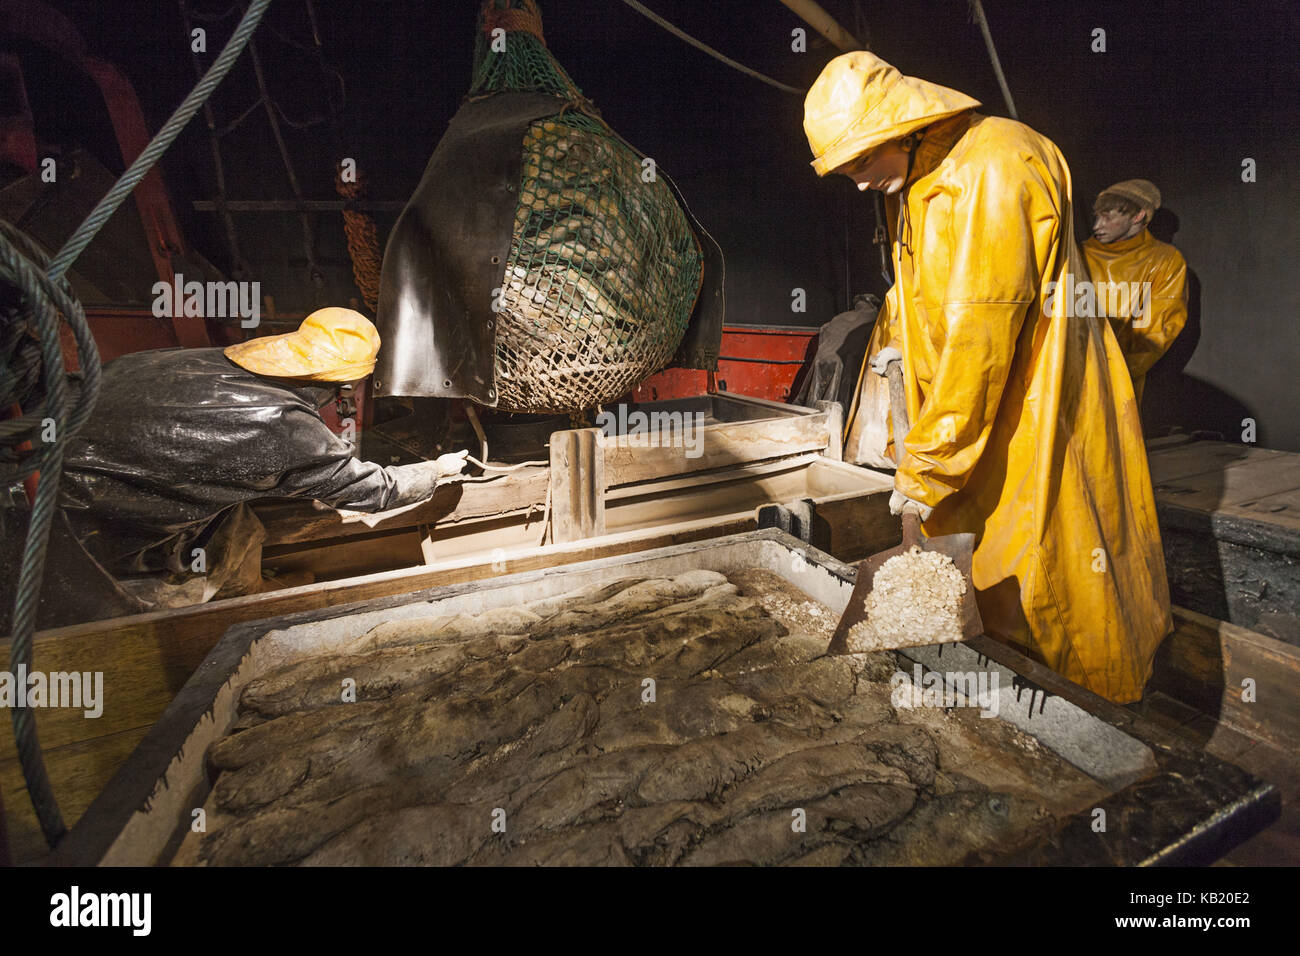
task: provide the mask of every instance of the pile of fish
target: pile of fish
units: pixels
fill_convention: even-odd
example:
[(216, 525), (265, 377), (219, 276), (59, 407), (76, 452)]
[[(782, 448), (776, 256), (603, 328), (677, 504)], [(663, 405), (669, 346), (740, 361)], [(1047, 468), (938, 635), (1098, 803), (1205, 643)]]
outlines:
[(524, 139), (523, 182), (498, 310), (497, 371), (500, 407), (532, 411), (572, 411), (593, 407), (621, 394), (663, 365), (679, 345), (698, 291), (703, 259), (690, 226), (667, 185), (656, 178), (645, 181), (637, 157), (623, 144), (584, 126), (584, 117), (567, 122), (548, 120), (533, 123)]
[(497, 865), (934, 864), (985, 861), (1055, 828), (1053, 818), (1038, 800), (979, 784), (978, 732), (1000, 721), (970, 721), (966, 729), (936, 729), (945, 715), (894, 709), (889, 684), (898, 662), (892, 653), (825, 657), (828, 635), (789, 629), (725, 575), (697, 569), (671, 578), (629, 578), (526, 604), (479, 613), (385, 622), (337, 650), (270, 670), (242, 687), (237, 725), (207, 753), (214, 785), (207, 803), (208, 832), (191, 834), (177, 861), (221, 865)]

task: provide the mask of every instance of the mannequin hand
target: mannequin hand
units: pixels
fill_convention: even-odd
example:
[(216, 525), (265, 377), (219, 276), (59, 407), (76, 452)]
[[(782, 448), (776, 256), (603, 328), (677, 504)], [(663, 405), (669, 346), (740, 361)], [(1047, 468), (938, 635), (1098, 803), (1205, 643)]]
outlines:
[(873, 371), (877, 374), (883, 376), (887, 375), (887, 367), (890, 361), (902, 361), (902, 356), (900, 350), (892, 346), (889, 346), (881, 350), (871, 359), (870, 364)]
[(435, 462), (439, 477), (453, 476), (461, 474), (467, 462), (468, 450), (463, 450), (458, 452), (445, 454), (438, 457)]
[(896, 515), (907, 513), (917, 514), (923, 522), (928, 519), (933, 512), (933, 508), (911, 499), (898, 490), (893, 490), (889, 505), (891, 514)]

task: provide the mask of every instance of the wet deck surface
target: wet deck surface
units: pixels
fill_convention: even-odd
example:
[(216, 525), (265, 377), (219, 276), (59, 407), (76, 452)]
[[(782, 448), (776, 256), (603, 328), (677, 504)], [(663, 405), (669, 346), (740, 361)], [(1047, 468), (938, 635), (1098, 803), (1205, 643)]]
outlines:
[(1173, 603), (1300, 647), (1300, 454), (1263, 448), (1244, 443), (1181, 440), (1175, 438), (1156, 441), (1148, 450)]
[[(1183, 441), (1175, 439), (1157, 443), (1149, 449), (1152, 480), (1162, 519), (1175, 602), (1294, 645), (1300, 645), (1300, 609), (1287, 589), (1300, 588), (1293, 559), (1286, 557), (1286, 548), (1300, 537), (1300, 455), (1235, 442)], [(1300, 754), (1227, 728), (1217, 718), (1162, 692), (1150, 690), (1134, 711), (1208, 751), (1278, 786), (1283, 802), (1282, 818), (1223, 859), (1217, 865), (1300, 865)], [(1195, 514), (1203, 518), (1201, 534), (1207, 539), (1227, 527), (1242, 543), (1212, 544), (1207, 548), (1188, 547), (1189, 533), (1181, 528), (1195, 526)], [(1178, 517), (1178, 531), (1167, 527), (1172, 516)]]
[(1220, 866), (1300, 866), (1300, 755), (1252, 738), (1225, 726), (1214, 718), (1160, 691), (1149, 691), (1140, 703), (1129, 705), (1131, 709), (1146, 719), (1173, 732), (1209, 753), (1237, 766), (1275, 785), (1282, 796), (1282, 814), (1279, 820), (1247, 841), (1213, 865)]

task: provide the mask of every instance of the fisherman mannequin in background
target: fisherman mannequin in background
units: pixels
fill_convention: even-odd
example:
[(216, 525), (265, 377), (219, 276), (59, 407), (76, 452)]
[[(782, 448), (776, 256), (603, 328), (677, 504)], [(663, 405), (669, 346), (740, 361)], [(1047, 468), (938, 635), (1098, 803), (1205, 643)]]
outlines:
[(1130, 372), (1139, 405), (1142, 398), (1146, 374), (1180, 334), (1188, 318), (1187, 266), (1182, 255), (1174, 246), (1155, 239), (1149, 231), (1150, 220), (1162, 201), (1158, 189), (1147, 180), (1136, 179), (1117, 183), (1100, 193), (1094, 205), (1093, 237), (1084, 243), (1082, 249), (1093, 285), (1099, 314), (1109, 318)]
[[(430, 499), (440, 481), (461, 473), (467, 452), (444, 455), (436, 460), (388, 468), (354, 458), (351, 444), (332, 433), (317, 411), (336, 399), (340, 385), (364, 379), (373, 369), (381, 341), (373, 324), (352, 309), (328, 308), (313, 313), (292, 333), (256, 338), (227, 348), (167, 349), (125, 355), (104, 365), (101, 391), (92, 416), (67, 447), (60, 491), (61, 517), (56, 523), (51, 557), (81, 558), (81, 563), (53, 560), (41, 607), (41, 626), (150, 609), (186, 605), (261, 590), (261, 543), (266, 533), (247, 504), (257, 499), (299, 498), (360, 512), (380, 512)], [(113, 578), (116, 594), (84, 597), (97, 566)]]
[[(1115, 337), (1104, 319), (1073, 316), (1064, 296), (1052, 296), (1052, 284), (1086, 271), (1072, 239), (1070, 172), (1056, 145), (1020, 122), (974, 113), (978, 102), (959, 92), (902, 74), (869, 52), (854, 52), (833, 59), (806, 95), (805, 126), (818, 176), (837, 172), (901, 200), (893, 260), (895, 283), (888, 292), (867, 354), (881, 373), (891, 355), (901, 362), (911, 430), (892, 439), (904, 443), (890, 510), (920, 515), (926, 534), (976, 533), (973, 578), (986, 631), (1115, 703), (1140, 700), (1156, 648), (1173, 626), (1161, 542), (1132, 383)], [(847, 448), (862, 446), (851, 429)]]

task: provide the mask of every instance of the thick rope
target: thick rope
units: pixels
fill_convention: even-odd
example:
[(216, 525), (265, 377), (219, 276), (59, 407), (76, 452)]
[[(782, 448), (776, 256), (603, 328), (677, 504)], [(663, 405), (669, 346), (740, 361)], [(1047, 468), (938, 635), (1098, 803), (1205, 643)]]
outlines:
[(501, 9), (496, 8), (493, 0), (487, 0), (482, 11), (483, 32), (489, 35), (496, 29), (500, 28), (507, 32), (529, 32), (545, 45), (540, 11), (534, 0), (524, 0), (524, 9), (511, 8)]
[[(67, 435), (87, 416), (98, 388), (99, 362), (93, 344), (80, 354), (83, 373), (86, 377), (78, 408), (69, 410), (68, 388), (59, 333), (59, 312), (75, 327), (86, 323), (80, 306), (5, 238), (0, 240), (0, 258), (5, 272), (22, 290), (35, 317), (45, 375), (45, 416), (53, 421), (55, 440), (40, 447), (24, 468), (27, 475), (39, 468), (40, 476), (27, 530), (13, 613), (10, 671), (15, 674), (28, 669), (31, 659), (31, 643), (50, 530), (57, 503), (57, 490)], [(35, 813), (48, 842), (53, 846), (66, 831), (41, 754), (32, 711), (26, 705), (25, 686), (11, 714), (16, 747)]]
[[(377, 313), (382, 265), (382, 256), (376, 223), (370, 215), (346, 205), (343, 211), (344, 226), (354, 279), (365, 303), (372, 313)], [(356, 170), (356, 182), (344, 182), (341, 168), (336, 174), (335, 184), (338, 194), (351, 204), (365, 197), (366, 181), (361, 171)]]
[[(12, 626), (11, 671), (28, 668), (50, 529), (55, 511), (65, 443), (88, 418), (98, 393), (99, 357), (79, 304), (57, 286), (72, 264), (167, 149), (231, 69), (269, 6), (270, 0), (253, 0), (224, 49), (204, 76), (133, 163), (74, 232), (43, 273), (6, 240), (0, 242), (0, 255), (35, 308), (45, 371), (46, 407), (55, 423), (56, 440), (46, 445), (39, 457), (40, 478), (28, 528), (18, 582)], [(14, 733), (24, 777), (45, 838), (52, 847), (67, 833), (45, 768), (31, 711), (22, 706), (12, 709)], [(61, 310), (77, 340), (84, 384), (76, 407), (68, 414), (66, 373), (59, 338), (58, 314)]]
[[(59, 312), (69, 322), (80, 358), (82, 386), (80, 396), (69, 417), (65, 374), (59, 364), (60, 382), (51, 382), (41, 407), (0, 423), (0, 441), (9, 446), (24, 441), (41, 442), (38, 434), (47, 418), (55, 422), (56, 441), (63, 427), (74, 433), (88, 418), (101, 375), (98, 355), (81, 307), (66, 281), (52, 282), (46, 273), (49, 259), (26, 235), (6, 222), (0, 221), (0, 235), (5, 241), (0, 258), (0, 275), (22, 289), (28, 301), (24, 305), (24, 314), (17, 317), (11, 330), (18, 340), (18, 369), (28, 386), (41, 379), (41, 366), (47, 360), (39, 344), (42, 319), (57, 324)], [(22, 453), (6, 449), (0, 475), (6, 484), (25, 479), (43, 468), (40, 452)], [(3, 395), (5, 402), (25, 403), (32, 394), (31, 387)], [(52, 316), (41, 309), (49, 305), (55, 310)]]
[[(28, 527), (20, 570), (12, 626), (10, 669), (13, 674), (30, 666), (31, 642), (50, 529), (57, 504), (57, 492), (65, 441), (87, 419), (99, 387), (100, 363), (81, 308), (65, 282), (56, 283), (17, 248), (25, 243), (11, 241), (12, 230), (6, 225), (0, 237), (0, 268), (23, 292), (38, 335), (45, 382), (44, 406), (40, 414), (54, 423), (54, 441), (39, 446), (18, 469), (25, 476), (39, 470), (40, 475)], [(37, 818), (48, 841), (56, 841), (66, 832), (43, 761), (32, 712), (25, 704), (25, 688), (11, 715), (20, 763)], [(77, 343), (84, 385), (72, 409), (59, 332), (60, 312), (72, 327)], [(45, 265), (43, 255), (36, 260)]]

